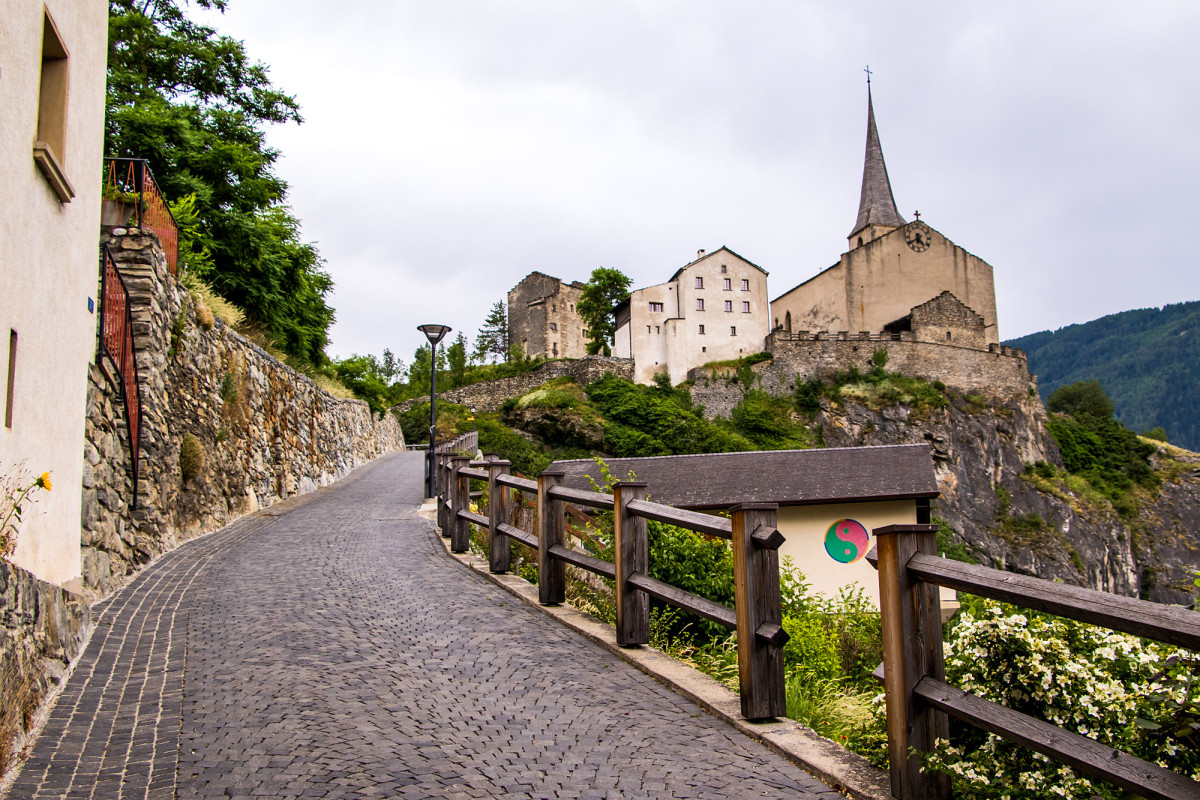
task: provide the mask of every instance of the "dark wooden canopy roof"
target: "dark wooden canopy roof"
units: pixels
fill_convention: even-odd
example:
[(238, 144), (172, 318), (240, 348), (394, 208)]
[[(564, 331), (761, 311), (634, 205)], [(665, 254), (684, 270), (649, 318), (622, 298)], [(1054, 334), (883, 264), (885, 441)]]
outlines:
[[(938, 491), (929, 448), (921, 444), (871, 447), (725, 453), (637, 458), (604, 459), (613, 477), (629, 480), (629, 472), (648, 484), (651, 501), (692, 509), (718, 509), (744, 502), (775, 502), (782, 506), (937, 497)], [(589, 476), (599, 484), (602, 470), (594, 459), (555, 461), (548, 470), (565, 472), (565, 484), (570, 488), (592, 489)]]

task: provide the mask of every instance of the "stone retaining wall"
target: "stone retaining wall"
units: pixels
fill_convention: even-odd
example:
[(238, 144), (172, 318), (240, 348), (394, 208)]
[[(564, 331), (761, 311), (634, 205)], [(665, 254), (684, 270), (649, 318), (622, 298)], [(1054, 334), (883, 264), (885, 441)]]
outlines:
[(143, 416), (136, 507), (130, 478), (127, 428), (115, 369), (104, 359), (91, 369), (86, 430), (82, 531), (83, 586), (88, 596), (99, 597), (119, 587), (141, 566), (187, 539), (218, 529), (242, 515), (334, 481), (362, 463), (404, 446), (400, 425), (391, 414), (375, 420), (363, 401), (337, 399), (218, 320), (168, 273), (158, 239), (139, 230), (117, 228), (104, 234), (130, 294)]
[[(1031, 389), (1036, 391), (1036, 378), (1029, 374), (1026, 356), (1022, 350), (993, 345), (987, 349), (976, 349), (932, 342), (913, 341), (907, 337), (897, 340), (888, 336), (821, 333), (817, 336), (769, 336), (765, 348), (774, 355), (772, 360), (752, 365), (756, 378), (756, 387), (776, 396), (791, 393), (798, 381), (830, 378), (835, 373), (855, 366), (864, 373), (871, 369), (873, 353), (879, 348), (888, 351), (887, 370), (943, 383), (950, 388), (1006, 400), (1027, 397)], [(688, 372), (693, 400), (704, 407), (707, 417), (727, 417), (743, 396), (742, 389), (732, 368), (699, 367)]]
[(90, 608), (81, 596), (72, 594), (60, 587), (40, 580), (28, 572), (0, 559), (0, 774), (4, 773), (12, 763), (14, 745), (28, 732), (36, 709), (54, 685), (61, 681), (71, 660), (78, 654), (87, 631), (91, 625)]
[[(511, 377), (482, 382), (459, 388), (438, 393), (439, 399), (462, 405), (473, 407), (480, 413), (493, 413), (499, 410), (505, 400), (522, 395), (555, 378), (569, 376), (581, 385), (589, 385), (609, 373), (629, 380), (633, 379), (633, 360), (600, 356), (587, 356), (581, 359), (550, 361), (529, 372)], [(422, 398), (405, 401), (392, 409), (402, 413), (426, 400)]]

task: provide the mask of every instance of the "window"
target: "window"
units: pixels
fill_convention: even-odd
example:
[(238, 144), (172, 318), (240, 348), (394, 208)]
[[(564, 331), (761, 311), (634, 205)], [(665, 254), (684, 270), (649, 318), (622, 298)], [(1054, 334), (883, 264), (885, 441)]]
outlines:
[(650, 312), (663, 312), (663, 303), (659, 302), (649, 302), (649, 308)]
[(731, 326), (731, 336), (736, 336), (737, 334), (736, 330), (736, 326)]
[(552, 322), (548, 324), (551, 331), (557, 331), (557, 323)]
[(743, 313), (750, 313), (751, 310), (749, 301), (743, 301), (742, 305), (742, 309)]
[(570, 311), (573, 312), (575, 311), (575, 308), (574, 304), (570, 304)]
[(704, 288), (703, 281), (703, 277), (697, 276), (695, 279), (695, 288), (700, 289)]
[(731, 291), (731, 278), (723, 278), (723, 290), (727, 291)]
[(702, 346), (702, 352), (706, 352), (707, 350), (706, 346)]
[(655, 328), (655, 334), (659, 334), (661, 333), (660, 328), (661, 327), (657, 325), (653, 327)]
[(724, 303), (724, 311), (728, 312), (732, 312), (733, 308), (733, 302), (727, 299)]
[(706, 310), (704, 308), (704, 298), (697, 298), (696, 305), (697, 310), (700, 311)]
[(649, 325), (646, 326), (647, 330), (647, 333), (648, 335), (651, 331), (651, 326)]
[(702, 323), (700, 326), (699, 324), (699, 334), (704, 336), (705, 332), (705, 327)]
[(750, 281), (747, 279), (741, 279), (741, 287), (742, 291), (750, 291)]
[(556, 305), (552, 303), (552, 312), (556, 312)]
[(15, 365), (17, 350), (18, 335), (16, 331), (10, 329), (10, 342), (7, 369), (7, 383), (5, 409), (5, 426), (11, 429), (12, 423), (14, 399)]
[(727, 272), (727, 266), (725, 265), (721, 265), (720, 270), (723, 275)]
[(37, 135), (33, 151), (34, 160), (61, 202), (69, 202), (75, 193), (62, 170), (65, 156), (68, 91), (68, 54), (52, 18), (46, 13), (44, 18), (37, 128)]

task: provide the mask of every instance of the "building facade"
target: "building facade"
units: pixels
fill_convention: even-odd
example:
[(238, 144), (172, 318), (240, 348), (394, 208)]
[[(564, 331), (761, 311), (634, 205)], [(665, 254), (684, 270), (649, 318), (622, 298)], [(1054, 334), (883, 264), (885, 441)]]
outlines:
[(725, 247), (709, 253), (700, 250), (696, 259), (678, 270), (668, 282), (632, 292), (628, 300), (617, 309), (617, 328), (612, 355), (634, 359), (636, 382), (651, 383), (657, 373), (667, 373), (673, 385), (685, 381), (688, 370), (708, 362), (734, 359), (762, 351), (771, 326), (766, 271)]
[(6, 132), (0, 139), (0, 272), (0, 375), (5, 381), (3, 424), (0, 428), (0, 472), (11, 482), (50, 472), (53, 490), (36, 494), (25, 506), (12, 562), (42, 579), (77, 591), (80, 580), (81, 485), (84, 479), (84, 427), (88, 369), (97, 349), (98, 240), (100, 221), (108, 10), (105, 0), (15, 0), (5, 4), (5, 24), (0, 27), (0, 115)]
[(772, 301), (773, 326), (786, 332), (880, 332), (909, 315), (915, 308), (947, 291), (957, 300), (984, 320), (984, 346), (999, 342), (993, 271), (988, 263), (966, 251), (918, 218), (908, 223), (898, 213), (886, 169), (869, 94), (867, 139), (860, 207), (856, 223), (848, 239), (849, 249), (836, 263)]
[(508, 293), (507, 300), (510, 341), (521, 346), (527, 357), (543, 356), (549, 358), (583, 358), (586, 354), (586, 326), (576, 310), (584, 284), (577, 281), (566, 283), (557, 278), (536, 271), (529, 274)]

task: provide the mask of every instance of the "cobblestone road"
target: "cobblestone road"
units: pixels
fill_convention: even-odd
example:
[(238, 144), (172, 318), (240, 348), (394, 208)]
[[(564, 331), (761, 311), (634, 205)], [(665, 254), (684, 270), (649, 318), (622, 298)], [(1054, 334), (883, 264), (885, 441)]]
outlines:
[(10, 798), (609, 798), (842, 797), (832, 790), (581, 637), (553, 622), (450, 560), (416, 511), (421, 497), (421, 455), (407, 452), (378, 460), (331, 487), (248, 518), (167, 555), (97, 610), (98, 628), (10, 793)]

